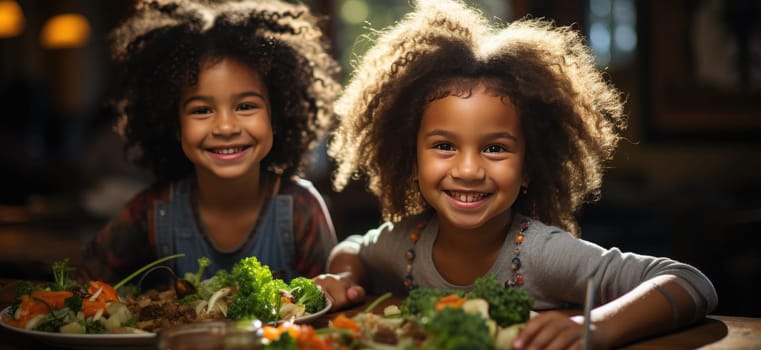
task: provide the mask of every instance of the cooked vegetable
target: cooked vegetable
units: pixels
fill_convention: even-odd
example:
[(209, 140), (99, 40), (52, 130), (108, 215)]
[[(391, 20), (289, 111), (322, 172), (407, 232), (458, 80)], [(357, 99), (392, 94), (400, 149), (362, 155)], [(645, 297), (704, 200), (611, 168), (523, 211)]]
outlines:
[(272, 274), (268, 266), (261, 264), (257, 258), (252, 256), (241, 260), (234, 265), (231, 272), (231, 278), (239, 285), (239, 293), (247, 296), (260, 289), (265, 284), (273, 279)]
[(422, 327), (431, 334), (424, 343), (423, 348), (428, 349), (452, 350), (457, 349), (469, 350), (488, 349), (493, 349), (494, 345), (493, 340), (490, 334), (487, 324), (481, 316), (477, 314), (469, 314), (460, 308), (446, 307), (439, 312), (435, 313), (432, 318), (422, 318)]
[(435, 311), (435, 305), (438, 301), (441, 298), (448, 295), (457, 295), (461, 296), (465, 294), (465, 292), (461, 291), (427, 288), (413, 288), (410, 292), (407, 298), (402, 301), (400, 308), (403, 316), (423, 315), (428, 316), (432, 315)]
[(220, 269), (210, 278), (204, 281), (200, 285), (197, 289), (197, 293), (201, 299), (207, 299), (213, 295), (217, 291), (223, 288), (233, 286), (236, 284), (232, 278), (231, 274), (224, 269)]
[(199, 288), (203, 277), (204, 270), (211, 265), (211, 260), (207, 257), (204, 256), (197, 259), (198, 267), (198, 271), (194, 274), (190, 273), (186, 273), (184, 277), (188, 281), (197, 289)]
[(60, 291), (67, 290), (77, 287), (78, 283), (70, 278), (70, 272), (74, 270), (69, 264), (69, 259), (64, 259), (59, 261), (55, 261), (52, 266), (54, 281), (55, 282), (51, 285), (51, 289)]
[(290, 281), (290, 292), (295, 299), (295, 304), (303, 305), (306, 307), (306, 311), (310, 313), (315, 313), (325, 308), (326, 302), (325, 298), (319, 287), (315, 284), (313, 280), (303, 277), (297, 277)]
[(496, 278), (495, 274), (489, 274), (477, 280), (474, 285), (474, 289), (467, 295), (470, 298), (478, 298), (485, 299), (489, 305), (489, 316), (501, 326), (505, 327), (513, 324), (525, 322), (529, 317), (531, 308), (533, 305), (533, 297), (522, 289), (513, 287), (511, 288), (505, 288)]
[(279, 294), (277, 290), (274, 290), (277, 295), (268, 300), (264, 295), (263, 288), (267, 283), (273, 280), (271, 271), (266, 265), (262, 265), (256, 257), (249, 257), (241, 260), (233, 266), (231, 273), (231, 279), (238, 285), (238, 291), (233, 297), (228, 309), (228, 318), (236, 320), (247, 319), (259, 319), (266, 322), (274, 320), (277, 320), (277, 311), (273, 314), (272, 304), (271, 300), (275, 299), (279, 304)]

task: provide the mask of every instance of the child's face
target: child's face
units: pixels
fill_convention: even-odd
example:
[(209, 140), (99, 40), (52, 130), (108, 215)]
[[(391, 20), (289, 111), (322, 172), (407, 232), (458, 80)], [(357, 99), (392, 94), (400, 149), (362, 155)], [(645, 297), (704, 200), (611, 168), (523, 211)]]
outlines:
[(261, 160), (271, 151), (273, 139), (268, 91), (259, 73), (237, 60), (226, 58), (210, 66), (208, 61), (202, 61), (197, 86), (188, 86), (183, 90), (179, 107), (180, 113), (181, 143), (184, 153), (195, 166), (196, 172), (200, 176), (207, 174), (226, 179), (238, 178), (247, 174), (258, 173)]
[(450, 96), (431, 102), (424, 111), (417, 137), (417, 158), (416, 175), (423, 198), (436, 210), (443, 225), (450, 225), (458, 229), (472, 229), (505, 224), (506, 217), (520, 190), (520, 186), (526, 183), (523, 170), (525, 150), (525, 142), (517, 110), (508, 97), (499, 97), (485, 91), (479, 84), (468, 98)]

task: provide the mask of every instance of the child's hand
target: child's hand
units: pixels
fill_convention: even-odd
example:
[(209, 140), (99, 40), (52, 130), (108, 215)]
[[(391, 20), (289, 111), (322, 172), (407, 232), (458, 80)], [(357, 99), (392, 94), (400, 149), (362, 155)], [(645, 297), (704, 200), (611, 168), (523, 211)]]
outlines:
[[(540, 313), (528, 321), (513, 343), (513, 348), (518, 349), (583, 349), (583, 334), (584, 336), (583, 318), (579, 317), (568, 318), (570, 317), (564, 313), (553, 311), (549, 311)], [(599, 331), (593, 324), (590, 333), (590, 349), (601, 349), (606, 347)]]
[(366, 293), (363, 287), (354, 283), (350, 279), (337, 274), (322, 274), (313, 279), (317, 285), (321, 287), (326, 296), (332, 303), (332, 310), (337, 310), (364, 301)]

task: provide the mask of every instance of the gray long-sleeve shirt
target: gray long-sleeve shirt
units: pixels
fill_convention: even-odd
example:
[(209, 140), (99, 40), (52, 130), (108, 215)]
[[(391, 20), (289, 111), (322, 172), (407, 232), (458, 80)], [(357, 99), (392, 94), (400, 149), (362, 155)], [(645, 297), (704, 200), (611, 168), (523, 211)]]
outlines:
[[(689, 292), (696, 304), (698, 310), (707, 313), (713, 310), (717, 303), (716, 291), (708, 278), (694, 267), (671, 259), (623, 252), (616, 248), (605, 249), (595, 244), (575, 237), (559, 228), (547, 225), (535, 220), (531, 220), (520, 248), (521, 271), (525, 281), (522, 287), (535, 298), (534, 310), (560, 308), (583, 304), (587, 278), (593, 277), (596, 285), (595, 304), (600, 305), (611, 301), (630, 291), (645, 281), (656, 276), (670, 274), (680, 277), (680, 284)], [(396, 224), (387, 223), (362, 235), (352, 235), (342, 242), (333, 250), (333, 254), (344, 248), (358, 249), (361, 258), (368, 268), (369, 293), (378, 293), (390, 291), (398, 295), (405, 295), (404, 279), (407, 274), (408, 264), (404, 254), (414, 246), (408, 236), (420, 222), (428, 222), (414, 248), (417, 253), (411, 268), (415, 284), (425, 287), (469, 290), (473, 285), (455, 285), (446, 281), (436, 269), (432, 256), (433, 245), (437, 237), (439, 225), (435, 215), (431, 218), (420, 216), (409, 217)], [(514, 238), (518, 233), (522, 217), (516, 213), (500, 253), (490, 270), (502, 281), (507, 281), (512, 275), (511, 264), (515, 248)]]

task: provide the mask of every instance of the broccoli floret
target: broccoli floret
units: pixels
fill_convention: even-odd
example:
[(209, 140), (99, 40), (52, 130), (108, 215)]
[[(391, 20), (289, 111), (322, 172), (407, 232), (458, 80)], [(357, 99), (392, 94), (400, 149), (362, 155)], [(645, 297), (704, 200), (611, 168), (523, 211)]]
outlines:
[(431, 334), (424, 344), (424, 348), (429, 349), (460, 349), (467, 350), (490, 349), (494, 349), (494, 344), (487, 325), (484, 319), (479, 314), (468, 314), (460, 308), (445, 308), (439, 312), (434, 314), (430, 319), (424, 318), (421, 320), (429, 320), (423, 324), (423, 328)]
[(256, 257), (253, 256), (242, 259), (233, 266), (231, 273), (231, 278), (239, 285), (239, 294), (248, 295), (254, 293), (258, 290), (265, 284), (273, 279), (272, 274), (268, 266), (262, 265)]
[(441, 297), (454, 294), (459, 296), (463, 296), (465, 292), (454, 290), (440, 289), (417, 287), (411, 290), (407, 298), (403, 300), (400, 306), (400, 310), (403, 316), (430, 316), (434, 311), (434, 306)]
[(495, 274), (491, 273), (476, 280), (472, 291), (468, 293), (467, 297), (472, 298), (480, 298), (488, 301), (490, 318), (496, 321), (500, 326), (505, 327), (513, 324), (526, 322), (529, 318), (531, 308), (533, 305), (533, 297), (524, 290), (516, 287), (505, 288), (496, 278)]
[(203, 278), (203, 274), (205, 269), (211, 265), (211, 260), (204, 256), (197, 259), (198, 271), (194, 274), (189, 272), (184, 275), (185, 280), (189, 281), (196, 289), (198, 289)]
[(237, 320), (246, 319), (258, 319), (264, 322), (279, 321), (279, 312), (281, 304), (280, 289), (287, 290), (288, 286), (284, 281), (277, 279), (270, 280), (252, 293), (244, 294), (239, 291), (233, 298), (228, 307), (228, 318)]
[(307, 312), (314, 313), (323, 309), (326, 305), (325, 296), (313, 280), (303, 277), (295, 277), (290, 284), (290, 290), (292, 295), (296, 300), (295, 304), (304, 305)]

